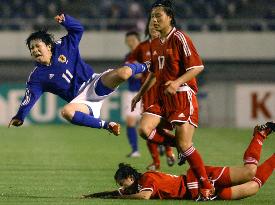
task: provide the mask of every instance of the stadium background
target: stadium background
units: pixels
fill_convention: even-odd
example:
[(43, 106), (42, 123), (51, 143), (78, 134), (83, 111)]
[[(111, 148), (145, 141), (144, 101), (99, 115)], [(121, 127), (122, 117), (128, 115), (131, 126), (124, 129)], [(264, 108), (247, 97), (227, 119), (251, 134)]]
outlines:
[[(26, 124), (36, 124), (16, 129), (7, 129), (6, 125), (17, 110), (24, 92), (25, 81), (34, 67), (25, 44), (25, 40), (29, 33), (43, 26), (47, 26), (57, 38), (65, 34), (65, 30), (54, 22), (53, 17), (58, 13), (64, 11), (79, 19), (84, 25), (86, 30), (81, 43), (81, 55), (99, 72), (120, 65), (127, 51), (124, 42), (124, 34), (129, 30), (137, 30), (142, 33), (146, 22), (146, 15), (153, 0), (100, 0), (38, 0), (34, 1), (12, 0), (0, 0), (0, 112), (0, 131), (0, 204), (43, 204), (91, 204), (75, 198), (86, 192), (114, 189), (112, 176), (118, 162), (127, 161), (143, 172), (150, 159), (144, 141), (140, 141), (142, 159), (125, 159), (125, 155), (129, 150), (123, 128), (121, 139), (106, 135), (102, 130), (93, 130), (81, 127), (63, 125), (58, 111), (64, 102), (52, 95), (45, 95), (29, 115)], [(206, 163), (217, 165), (230, 165), (241, 164), (242, 154), (250, 139), (251, 131), (255, 124), (275, 119), (275, 0), (175, 0), (178, 25), (191, 36), (205, 63), (205, 71), (199, 78), (200, 90), (199, 94), (201, 128), (196, 132), (195, 143)], [(105, 102), (102, 114), (104, 118), (122, 121), (120, 105), (125, 86), (121, 86), (119, 92)], [(229, 204), (274, 204), (274, 175), (257, 196), (240, 202), (233, 202)], [(263, 160), (274, 152), (274, 143), (272, 139), (264, 145)], [(188, 166), (168, 168), (162, 158), (162, 171), (179, 174)], [(104, 201), (104, 204), (129, 204), (129, 202)], [(130, 202), (137, 204), (158, 204), (162, 202), (150, 202)], [(101, 200), (94, 200), (92, 204), (103, 204)], [(182, 204), (182, 202), (173, 202), (173, 204)]]

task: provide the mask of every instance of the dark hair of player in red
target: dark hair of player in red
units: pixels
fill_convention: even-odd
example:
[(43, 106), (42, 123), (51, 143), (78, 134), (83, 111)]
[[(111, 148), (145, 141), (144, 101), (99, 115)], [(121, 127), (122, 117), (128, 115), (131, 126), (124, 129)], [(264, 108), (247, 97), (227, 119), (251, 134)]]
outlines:
[(30, 34), (28, 38), (26, 40), (26, 44), (30, 50), (30, 42), (33, 40), (40, 40), (46, 44), (47, 46), (50, 45), (51, 45), (51, 51), (53, 51), (54, 45), (54, 36), (50, 33), (47, 32), (47, 29), (44, 29), (37, 31)]
[(134, 35), (132, 36), (136, 36), (136, 37), (140, 42), (140, 36), (138, 32), (136, 31), (128, 31), (125, 35), (126, 37)]
[(151, 19), (151, 15), (149, 14), (147, 18), (146, 28), (145, 29), (144, 34), (146, 38), (148, 36), (150, 39), (151, 37), (149, 30), (149, 26)]
[(171, 0), (158, 0), (153, 4), (151, 9), (156, 8), (154, 7), (159, 7), (159, 6), (163, 7), (164, 11), (166, 14), (166, 15), (171, 17), (171, 26), (176, 26), (175, 13), (173, 8), (173, 4)]
[(117, 182), (121, 180), (126, 179), (129, 177), (133, 177), (135, 182), (137, 180), (141, 177), (142, 174), (140, 173), (135, 169), (128, 164), (121, 163), (120, 162), (119, 167), (114, 176), (115, 181)]

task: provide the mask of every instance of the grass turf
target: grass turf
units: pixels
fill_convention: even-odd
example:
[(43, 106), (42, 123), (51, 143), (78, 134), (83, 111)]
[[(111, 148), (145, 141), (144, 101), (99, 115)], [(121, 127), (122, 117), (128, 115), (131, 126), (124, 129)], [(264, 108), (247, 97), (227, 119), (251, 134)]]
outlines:
[[(152, 162), (146, 148), (145, 141), (140, 138), (139, 143), (141, 149), (142, 157), (131, 159), (125, 157), (130, 151), (128, 143), (123, 129), (121, 136), (118, 137), (107, 134), (106, 131), (67, 125), (62, 126), (34, 126), (8, 129), (4, 127), (0, 127), (0, 204), (10, 205), (11, 204), (56, 204), (60, 205), (71, 204), (117, 204), (121, 205), (126, 204), (191, 204), (196, 203), (191, 201), (178, 201), (172, 200), (162, 201), (158, 200), (144, 201), (116, 200), (82, 199), (78, 197), (86, 193), (116, 189), (117, 187), (113, 180), (113, 176), (119, 162), (123, 162), (130, 163), (140, 171), (145, 171), (145, 167)], [(221, 166), (230, 165), (241, 165), (243, 152), (250, 141), (252, 130), (242, 129), (227, 129), (199, 128), (196, 133), (194, 140), (196, 148), (200, 151), (206, 164)], [(208, 203), (219, 204), (275, 204), (275, 198), (273, 188), (275, 184), (275, 176), (273, 175), (256, 196), (237, 201), (214, 201)], [(262, 155), (261, 162), (271, 155), (274, 151), (275, 143), (275, 136), (273, 133), (264, 145)], [(162, 158), (162, 171), (174, 174), (183, 174), (189, 165), (185, 165), (180, 167), (176, 165), (171, 168), (166, 165), (165, 158)]]

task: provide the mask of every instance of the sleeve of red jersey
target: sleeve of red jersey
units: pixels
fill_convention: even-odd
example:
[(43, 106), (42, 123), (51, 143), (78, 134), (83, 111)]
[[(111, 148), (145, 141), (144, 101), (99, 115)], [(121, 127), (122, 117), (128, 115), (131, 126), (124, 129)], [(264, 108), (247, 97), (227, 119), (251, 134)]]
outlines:
[(151, 177), (150, 173), (146, 173), (144, 174), (143, 174), (140, 180), (139, 186), (140, 184), (141, 186), (141, 190), (140, 188), (139, 192), (146, 191), (152, 191), (152, 195), (154, 195), (157, 191), (156, 181)]
[(187, 71), (194, 68), (199, 67), (204, 67), (201, 59), (192, 41), (189, 36), (188, 36), (182, 32), (176, 30), (175, 35), (178, 39), (178, 43), (177, 44), (180, 57), (184, 60), (184, 66), (186, 70)]
[[(133, 50), (135, 51), (132, 51), (128, 58), (127, 58), (125, 63), (134, 63), (138, 62), (138, 57), (140, 56), (138, 56), (140, 51), (140, 47), (139, 46), (135, 49)], [(140, 62), (138, 63), (142, 63), (144, 62)]]

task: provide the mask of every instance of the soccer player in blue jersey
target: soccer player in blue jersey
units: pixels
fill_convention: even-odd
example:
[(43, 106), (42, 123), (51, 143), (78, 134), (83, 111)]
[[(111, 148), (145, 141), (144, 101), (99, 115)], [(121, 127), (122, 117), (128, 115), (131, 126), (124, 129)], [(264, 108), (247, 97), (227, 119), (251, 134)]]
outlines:
[(10, 121), (9, 126), (21, 126), (25, 118), (35, 103), (44, 92), (49, 92), (57, 95), (69, 103), (63, 107), (61, 113), (64, 118), (73, 124), (83, 126), (94, 128), (103, 128), (116, 135), (120, 135), (120, 124), (113, 122), (106, 122), (100, 119), (100, 110), (104, 99), (110, 95), (115, 91), (119, 84), (127, 80), (132, 76), (145, 71), (147, 67), (145, 64), (128, 64), (116, 69), (111, 69), (99, 74), (94, 72), (93, 68), (84, 62), (80, 56), (79, 49), (79, 44), (84, 30), (82, 25), (77, 20), (70, 16), (65, 14), (60, 14), (55, 17), (56, 21), (66, 28), (69, 33), (58, 41), (54, 42), (53, 36), (46, 31), (38, 31), (33, 33), (27, 38), (26, 43), (35, 62), (35, 67), (28, 79), (26, 85), (26, 92), (21, 104), (17, 113)]
[[(125, 118), (126, 124), (126, 131), (129, 143), (131, 147), (131, 152), (126, 156), (129, 157), (140, 157), (140, 153), (138, 147), (138, 136), (136, 128), (137, 124), (137, 120), (140, 118), (141, 110), (141, 106), (140, 102), (136, 107), (138, 109), (135, 109), (132, 113), (131, 108), (131, 101), (135, 96), (139, 90), (141, 86), (141, 79), (142, 75), (140, 74), (129, 78), (128, 81), (128, 89), (125, 93), (124, 91), (122, 101), (123, 117)], [(137, 58), (136, 60), (134, 55), (133, 57), (133, 52), (140, 43), (140, 37), (137, 31), (130, 31), (125, 34), (125, 43), (129, 49), (129, 53), (126, 55), (125, 60), (126, 63), (133, 62), (137, 62)]]

